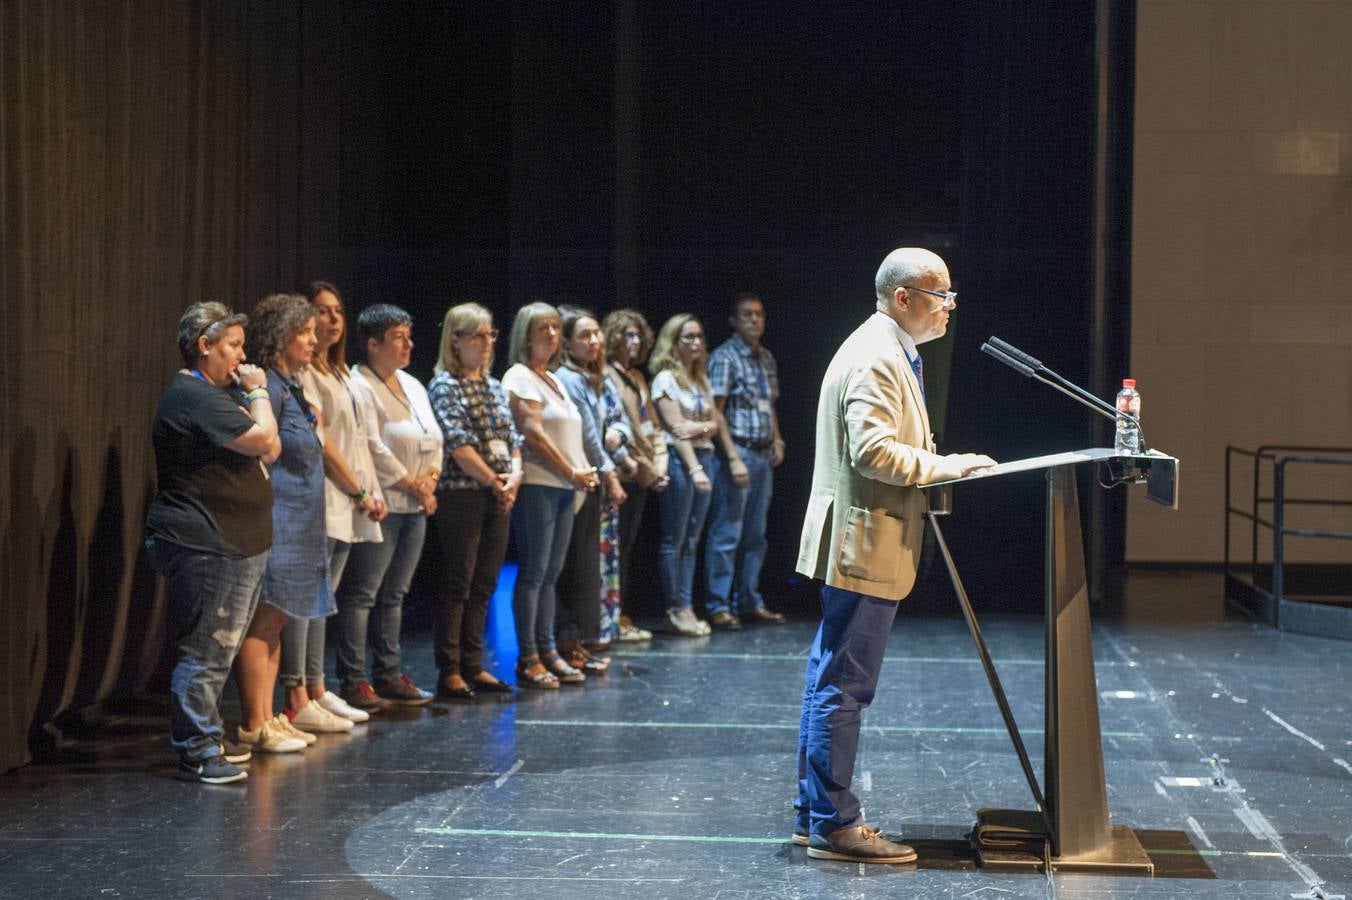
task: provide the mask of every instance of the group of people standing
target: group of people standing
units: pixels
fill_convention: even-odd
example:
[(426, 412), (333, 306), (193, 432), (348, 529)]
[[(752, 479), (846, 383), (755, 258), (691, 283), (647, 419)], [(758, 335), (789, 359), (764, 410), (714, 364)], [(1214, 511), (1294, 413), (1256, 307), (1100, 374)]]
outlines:
[[(499, 332), (488, 309), (474, 302), (453, 306), (444, 316), (435, 376), (426, 387), (405, 371), (413, 347), (410, 314), (394, 305), (373, 304), (357, 317), (365, 360), (349, 366), (346, 310), (337, 287), (314, 281), (302, 293), (268, 295), (247, 318), (218, 303), (194, 303), (179, 321), (178, 344), (184, 365), (165, 388), (153, 425), (159, 489), (146, 518), (148, 559), (166, 581), (175, 664), (171, 683), (171, 735), (183, 780), (228, 784), (248, 775), (239, 765), (253, 752), (297, 752), (316, 741), (315, 732), (346, 731), (392, 704), (421, 706), (433, 698), (402, 670), (399, 638), (403, 603), (426, 543), (438, 556), (434, 630), (437, 694), (451, 700), (514, 690), (483, 667), (483, 635), (488, 606), (512, 536), (520, 563), (512, 601), (518, 642), (517, 686), (551, 691), (606, 672), (610, 643), (652, 638), (623, 612), (638, 527), (651, 495), (656, 498), (661, 537), (659, 564), (666, 633), (695, 637), (745, 621), (783, 622), (758, 591), (773, 470), (785, 455), (775, 405), (780, 390), (774, 359), (761, 344), (766, 314), (759, 296), (739, 294), (728, 317), (734, 335), (709, 354), (702, 325), (692, 314), (673, 315), (655, 336), (641, 312), (621, 308), (602, 318), (583, 308), (532, 303), (517, 311), (508, 340), (508, 366), (500, 381), (491, 375)], [(219, 697), (232, 670), (242, 699), (238, 741), (225, 740)], [(338, 692), (325, 690), (326, 619), (336, 614)], [(695, 567), (707, 519), (705, 620), (695, 616)], [(278, 679), (285, 689), (285, 709), (273, 706)]]

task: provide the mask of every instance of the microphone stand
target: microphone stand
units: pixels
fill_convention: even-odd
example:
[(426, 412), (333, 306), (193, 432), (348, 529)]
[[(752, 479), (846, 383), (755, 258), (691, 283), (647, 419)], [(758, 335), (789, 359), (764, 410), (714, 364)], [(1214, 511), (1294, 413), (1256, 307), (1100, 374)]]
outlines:
[(1046, 367), (1041, 361), (993, 336), (979, 348), (984, 352), (1014, 369), (1024, 376), (1033, 378), (1061, 392), (1097, 413), (1115, 421), (1121, 415), (1129, 420), (1136, 429), (1141, 442), (1140, 453), (1148, 450), (1138, 417), (1118, 412), (1115, 407)]

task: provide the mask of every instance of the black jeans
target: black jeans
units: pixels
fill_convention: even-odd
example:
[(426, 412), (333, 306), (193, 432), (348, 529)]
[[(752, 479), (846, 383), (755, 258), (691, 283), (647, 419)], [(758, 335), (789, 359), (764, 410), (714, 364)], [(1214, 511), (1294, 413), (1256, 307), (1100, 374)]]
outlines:
[(456, 672), (468, 680), (483, 670), (482, 664), (484, 631), (489, 601), (496, 588), (499, 573), (508, 545), (509, 517), (488, 488), (441, 489), (437, 493), (437, 511), (433, 517), (435, 546), (440, 555), (442, 575), (436, 586), (437, 600), (434, 625), (434, 654), (440, 680)]
[(624, 611), (629, 604), (631, 588), (630, 572), (637, 538), (647, 500), (650, 492), (648, 488), (642, 487), (636, 482), (625, 482), (624, 487), (627, 494), (627, 500), (620, 508), (619, 531), (618, 542), (621, 600), (621, 610)]
[(556, 584), (558, 607), (556, 634), (559, 638), (590, 642), (598, 640), (600, 628), (600, 506), (604, 491), (598, 490), (587, 494), (583, 505), (576, 513), (569, 545), (562, 570)]

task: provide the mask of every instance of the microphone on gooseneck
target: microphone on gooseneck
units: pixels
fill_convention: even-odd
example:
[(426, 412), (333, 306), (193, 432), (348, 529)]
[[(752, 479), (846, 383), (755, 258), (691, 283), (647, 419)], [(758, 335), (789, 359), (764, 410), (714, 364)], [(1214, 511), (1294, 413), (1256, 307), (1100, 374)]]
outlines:
[(996, 337), (992, 336), (987, 342), (1007, 356), (1019, 361), (1028, 368), (1036, 372), (1045, 368), (1041, 361)]
[(1028, 365), (999, 348), (996, 344), (1004, 343), (993, 337), (987, 342), (983, 343), (980, 347), (981, 351), (993, 357), (1026, 377), (1032, 377), (1035, 373), (1034, 368)]

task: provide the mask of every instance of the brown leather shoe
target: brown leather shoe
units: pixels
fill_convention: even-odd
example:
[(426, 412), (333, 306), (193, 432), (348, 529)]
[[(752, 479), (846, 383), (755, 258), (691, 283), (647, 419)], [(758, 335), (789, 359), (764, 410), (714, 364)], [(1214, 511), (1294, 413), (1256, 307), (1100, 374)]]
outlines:
[(755, 609), (748, 613), (744, 614), (744, 618), (752, 622), (757, 623), (782, 624), (786, 622), (786, 618), (784, 614), (771, 610), (767, 607), (762, 606)]
[(718, 629), (729, 630), (736, 630), (741, 628), (741, 623), (739, 619), (731, 613), (727, 611), (720, 611), (711, 615), (708, 621), (711, 626)]
[(822, 838), (814, 838), (805, 854), (811, 858), (852, 862), (898, 864), (916, 862), (917, 855), (913, 848), (906, 845), (886, 840), (878, 830), (866, 825), (860, 825), (834, 831)]

